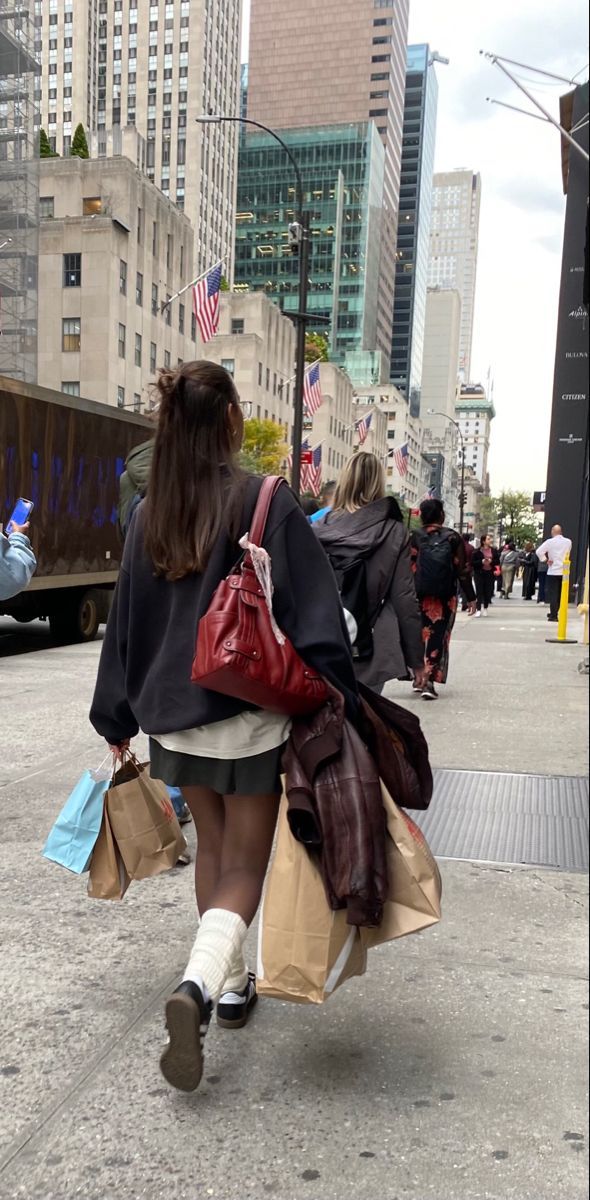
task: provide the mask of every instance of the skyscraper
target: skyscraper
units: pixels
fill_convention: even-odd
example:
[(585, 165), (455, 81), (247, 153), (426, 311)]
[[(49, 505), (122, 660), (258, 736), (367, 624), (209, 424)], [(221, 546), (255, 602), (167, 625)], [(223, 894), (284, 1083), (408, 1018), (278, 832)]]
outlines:
[(236, 173), (237, 135), (234, 125), (198, 126), (195, 118), (205, 111), (237, 114), (239, 106), (240, 4), (232, 0), (36, 0), (37, 45), (42, 59), (41, 120), (54, 150), (68, 155), (74, 131), (79, 122), (95, 137), (99, 156), (107, 156), (113, 128), (134, 126), (146, 143), (145, 167), (148, 177), (187, 214), (195, 228), (195, 267), (200, 271), (231, 252)]
[(298, 128), (374, 121), (385, 147), (385, 168), (383, 218), (384, 234), (378, 286), (378, 327), (379, 345), (391, 344), (396, 234), (398, 213), (409, 0), (324, 0), (319, 11), (316, 0), (252, 0), (248, 90), (248, 116), (276, 128)]
[(398, 233), (397, 240), (395, 291), (390, 379), (410, 401), (412, 415), (419, 415), (427, 286), (438, 89), (438, 85), (429, 46), (422, 44), (408, 47), (404, 116)]
[(435, 174), (432, 207), (428, 287), (457, 290), (461, 301), (461, 323), (459, 353), (459, 373), (463, 384), (470, 381), (472, 344), (476, 282), (481, 192), (481, 177), (468, 169)]
[[(379, 340), (377, 282), (381, 257), (384, 172), (384, 150), (373, 122), (283, 130), (280, 134), (298, 162), (309, 203), (311, 246), (309, 305), (311, 328), (328, 337), (332, 359), (343, 366), (348, 353), (378, 348), (389, 353), (389, 345)], [(239, 291), (262, 291), (277, 302), (287, 315), (298, 311), (299, 264), (288, 243), (288, 225), (295, 219), (293, 167), (286, 154), (268, 134), (256, 131), (247, 133), (240, 144), (236, 224), (235, 281)]]

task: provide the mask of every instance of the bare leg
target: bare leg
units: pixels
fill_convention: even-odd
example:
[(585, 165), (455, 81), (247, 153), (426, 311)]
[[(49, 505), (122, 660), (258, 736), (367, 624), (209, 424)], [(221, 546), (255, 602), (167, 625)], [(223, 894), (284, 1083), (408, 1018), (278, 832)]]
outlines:
[(228, 910), (241, 916), (246, 925), (250, 925), (257, 911), (273, 842), (280, 797), (275, 794), (264, 796), (228, 796), (224, 798), (225, 818), (221, 858), (221, 868), (217, 883), (209, 900), (208, 907)]
[(225, 818), (223, 797), (211, 789), (203, 787), (194, 786), (182, 788), (182, 795), (189, 807), (193, 818), (197, 835), (197, 852), (195, 866), (195, 887), (198, 909), (200, 916), (211, 906), (211, 898), (219, 880), (224, 832)]

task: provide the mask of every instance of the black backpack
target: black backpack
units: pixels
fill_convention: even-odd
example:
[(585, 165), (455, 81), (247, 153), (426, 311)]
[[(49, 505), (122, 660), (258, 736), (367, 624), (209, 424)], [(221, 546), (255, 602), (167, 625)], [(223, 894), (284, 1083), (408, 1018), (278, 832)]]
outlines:
[(415, 580), (416, 592), (419, 599), (430, 596), (442, 599), (448, 599), (455, 593), (457, 584), (454, 562), (454, 553), (449, 530), (437, 529), (430, 531), (418, 531), (415, 535), (415, 543), (418, 551)]

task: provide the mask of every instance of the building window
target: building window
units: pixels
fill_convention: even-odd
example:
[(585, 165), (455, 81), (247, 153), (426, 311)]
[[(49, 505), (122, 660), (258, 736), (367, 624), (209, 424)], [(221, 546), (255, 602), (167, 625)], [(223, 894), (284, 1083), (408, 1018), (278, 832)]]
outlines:
[(152, 284), (152, 290), (151, 307), (152, 315), (157, 317), (159, 308), (158, 301), (158, 284)]
[(263, 365), (260, 361), (258, 364), (258, 384), (261, 388), (262, 386), (263, 374)]
[(137, 212), (137, 240), (138, 244), (141, 244), (143, 239), (143, 211), (141, 207), (138, 207)]
[(171, 296), (168, 292), (166, 295), (166, 302), (167, 300), (165, 311), (164, 309), (165, 322), (167, 326), (171, 326), (171, 304), (168, 302), (171, 300)]
[[(173, 237), (170, 233), (167, 236), (167, 268), (171, 270), (173, 263), (173, 257), (174, 253), (173, 242)], [(169, 142), (165, 144), (169, 147)]]
[(41, 219), (52, 219), (54, 216), (54, 196), (48, 197), (40, 197), (39, 204), (39, 214)]
[(141, 368), (142, 362), (142, 336), (136, 333), (135, 338), (135, 365)]
[(136, 304), (141, 307), (143, 306), (143, 274), (137, 271), (136, 278)]
[(89, 216), (100, 215), (102, 212), (102, 201), (100, 197), (87, 197), (83, 199), (83, 216)]
[(185, 307), (181, 302), (179, 305), (179, 332), (184, 335), (185, 327)]
[(245, 326), (244, 319), (232, 319), (231, 324), (231, 335), (240, 335), (244, 334)]
[(197, 329), (197, 325), (195, 313), (191, 311), (191, 340), (196, 343)]
[(126, 325), (119, 323), (118, 330), (118, 355), (121, 359), (125, 359), (126, 353)]
[(66, 318), (62, 320), (62, 352), (79, 352), (81, 340), (81, 325), (80, 318)]
[(120, 261), (119, 286), (120, 294), (126, 296), (127, 294), (127, 263), (121, 259)]
[(169, 370), (171, 363), (171, 356), (169, 351), (164, 351), (164, 368)]
[(153, 376), (156, 372), (157, 352), (157, 347), (155, 343), (151, 342), (150, 345), (150, 372)]
[(227, 358), (221, 360), (221, 365), (233, 378), (235, 371), (235, 361), (232, 357), (231, 359)]
[(158, 250), (158, 224), (154, 220), (152, 230), (152, 252), (153, 256), (157, 256)]
[(61, 385), (61, 391), (65, 394), (80, 397), (80, 381), (63, 381)]
[(266, 390), (269, 391), (270, 389), (270, 370), (268, 367), (266, 370)]
[(81, 254), (77, 253), (63, 254), (63, 286), (66, 288), (77, 288), (81, 286)]
[(134, 394), (133, 405), (134, 409), (137, 413), (141, 411), (141, 395), (137, 393)]
[(125, 406), (125, 389), (123, 386), (119, 385), (117, 389), (117, 405), (121, 408)]

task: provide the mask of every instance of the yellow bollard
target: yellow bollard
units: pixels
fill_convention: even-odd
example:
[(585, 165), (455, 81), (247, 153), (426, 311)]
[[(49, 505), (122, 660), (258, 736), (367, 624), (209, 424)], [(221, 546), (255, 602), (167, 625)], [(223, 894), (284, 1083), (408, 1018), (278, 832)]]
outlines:
[(564, 558), (563, 568), (561, 597), (558, 618), (557, 638), (547, 638), (546, 642), (565, 644), (577, 644), (576, 639), (567, 639), (567, 630), (569, 599), (570, 558), (569, 554)]
[(578, 605), (578, 612), (583, 616), (584, 620), (583, 627), (582, 644), (589, 645), (589, 558), (589, 554), (587, 553), (584, 585), (583, 602)]

